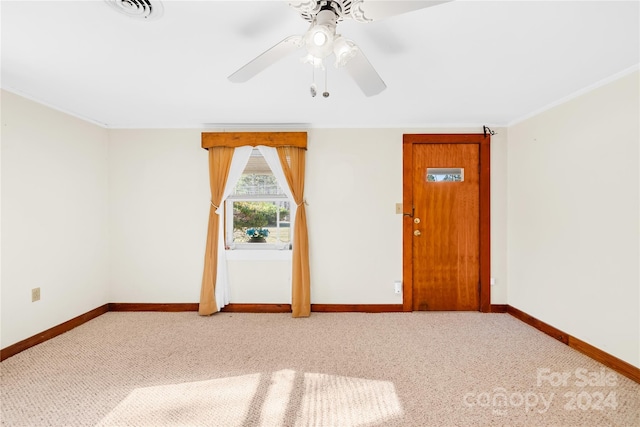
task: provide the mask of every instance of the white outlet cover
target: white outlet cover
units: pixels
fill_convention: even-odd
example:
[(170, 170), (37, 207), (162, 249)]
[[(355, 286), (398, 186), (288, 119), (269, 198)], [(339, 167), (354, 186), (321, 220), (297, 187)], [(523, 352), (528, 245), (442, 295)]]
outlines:
[(400, 294), (402, 291), (402, 282), (400, 281), (395, 281), (394, 284), (394, 290), (396, 294)]

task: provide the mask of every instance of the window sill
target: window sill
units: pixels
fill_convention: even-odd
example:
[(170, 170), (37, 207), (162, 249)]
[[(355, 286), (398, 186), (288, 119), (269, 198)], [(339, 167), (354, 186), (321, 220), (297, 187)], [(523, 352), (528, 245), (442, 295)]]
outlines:
[(266, 247), (255, 247), (262, 245), (258, 244), (248, 244), (253, 246), (244, 250), (246, 248), (230, 250), (226, 250), (226, 259), (229, 261), (251, 261), (255, 260), (264, 261), (290, 261), (292, 258), (292, 250), (278, 250), (274, 248), (267, 247), (272, 245), (265, 245)]

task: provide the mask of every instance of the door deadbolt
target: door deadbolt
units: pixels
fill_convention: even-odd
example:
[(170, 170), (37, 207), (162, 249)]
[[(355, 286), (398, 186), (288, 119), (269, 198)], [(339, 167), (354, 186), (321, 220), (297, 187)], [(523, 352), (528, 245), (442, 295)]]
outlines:
[(419, 224), (421, 222), (420, 218), (415, 218), (414, 221), (414, 223)]

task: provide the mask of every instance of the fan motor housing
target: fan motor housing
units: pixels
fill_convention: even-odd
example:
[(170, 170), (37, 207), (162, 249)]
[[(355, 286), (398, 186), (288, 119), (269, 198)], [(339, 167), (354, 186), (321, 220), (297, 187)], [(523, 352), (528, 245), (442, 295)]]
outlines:
[(318, 13), (323, 10), (330, 10), (334, 12), (337, 18), (336, 21), (340, 21), (350, 13), (353, 0), (309, 0), (311, 1), (293, 3), (289, 4), (300, 14), (302, 18), (309, 22), (314, 22), (315, 19)]

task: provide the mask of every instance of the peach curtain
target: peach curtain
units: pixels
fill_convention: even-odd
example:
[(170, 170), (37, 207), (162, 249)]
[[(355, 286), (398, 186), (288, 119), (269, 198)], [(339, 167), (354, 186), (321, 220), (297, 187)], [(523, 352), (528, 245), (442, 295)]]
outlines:
[(209, 175), (211, 194), (211, 203), (209, 215), (203, 277), (202, 281), (199, 308), (199, 315), (210, 315), (220, 310), (216, 305), (215, 294), (217, 271), (219, 224), (219, 215), (215, 212), (222, 202), (222, 198), (234, 153), (234, 148), (226, 147), (212, 147), (208, 148), (209, 160)]
[(295, 215), (293, 235), (292, 274), (292, 317), (308, 317), (310, 313), (310, 281), (309, 258), (309, 248), (304, 193), (305, 169), (305, 149), (291, 146), (277, 147), (278, 153), (287, 182), (293, 195), (297, 210)]

